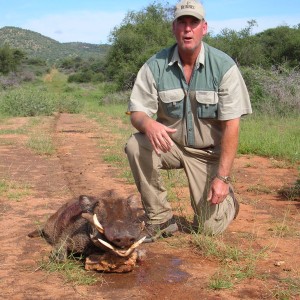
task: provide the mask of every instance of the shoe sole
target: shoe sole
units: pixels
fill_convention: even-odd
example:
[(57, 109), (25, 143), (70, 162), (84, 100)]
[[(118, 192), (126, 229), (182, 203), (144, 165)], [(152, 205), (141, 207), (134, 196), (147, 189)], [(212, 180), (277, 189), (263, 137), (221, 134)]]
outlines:
[(178, 226), (175, 222), (174, 224), (171, 224), (167, 227), (161, 230), (155, 235), (151, 237), (146, 237), (146, 239), (142, 242), (145, 243), (149, 243), (154, 242), (161, 237), (167, 237), (172, 236), (172, 234), (178, 231)]

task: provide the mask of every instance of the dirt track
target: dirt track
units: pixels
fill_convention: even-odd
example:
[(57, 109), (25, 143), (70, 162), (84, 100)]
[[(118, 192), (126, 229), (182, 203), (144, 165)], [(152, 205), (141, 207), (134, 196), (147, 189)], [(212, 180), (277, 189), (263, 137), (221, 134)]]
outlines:
[[(275, 299), (276, 291), (290, 292), (290, 299), (300, 299), (292, 295), (293, 287), (282, 283), (282, 279), (288, 279), (300, 283), (300, 259), (299, 250), (300, 242), (299, 215), (300, 201), (282, 201), (276, 191), (284, 185), (294, 183), (297, 178), (297, 169), (286, 166), (279, 167), (273, 160), (256, 157), (240, 157), (236, 160), (234, 173), (236, 190), (241, 201), (241, 210), (237, 219), (230, 227), (224, 236), (224, 240), (257, 252), (267, 247), (266, 255), (258, 260), (255, 265), (255, 276), (242, 280), (237, 279), (234, 288), (218, 291), (208, 290), (208, 283), (214, 274), (229, 265), (212, 258), (206, 258), (187, 245), (188, 234), (181, 232), (172, 238), (143, 246), (147, 253), (147, 260), (130, 274), (95, 274), (104, 278), (105, 283), (97, 283), (91, 286), (75, 286), (70, 283), (66, 283), (58, 273), (47, 273), (39, 268), (39, 262), (49, 254), (51, 248), (41, 239), (30, 239), (25, 236), (40, 224), (64, 202), (81, 194), (96, 195), (108, 188), (114, 188), (126, 195), (136, 192), (135, 186), (127, 184), (117, 176), (118, 170), (103, 162), (99, 145), (104, 137), (101, 128), (94, 122), (81, 115), (62, 114), (55, 117), (45, 118), (43, 126), (52, 133), (57, 152), (50, 156), (40, 156), (34, 153), (25, 146), (28, 135), (15, 131), (12, 135), (10, 130), (24, 128), (30, 118), (20, 118), (12, 119), (0, 125), (0, 130), (7, 130), (0, 137), (0, 181), (14, 183), (14, 196), (7, 193), (0, 194), (1, 261), (0, 276), (0, 299), (166, 299)], [(275, 266), (277, 261), (284, 261), (283, 265)], [(17, 194), (19, 190), (23, 191), (20, 198)]]

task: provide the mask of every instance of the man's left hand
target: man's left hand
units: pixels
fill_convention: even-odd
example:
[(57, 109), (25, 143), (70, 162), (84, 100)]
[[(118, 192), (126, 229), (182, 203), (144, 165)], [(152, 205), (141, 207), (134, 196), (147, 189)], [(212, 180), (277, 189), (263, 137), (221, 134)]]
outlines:
[(217, 178), (216, 178), (212, 181), (211, 185), (210, 190), (208, 194), (208, 198), (207, 201), (211, 201), (212, 204), (218, 204), (224, 201), (227, 196), (229, 193), (229, 184), (224, 182), (221, 180)]

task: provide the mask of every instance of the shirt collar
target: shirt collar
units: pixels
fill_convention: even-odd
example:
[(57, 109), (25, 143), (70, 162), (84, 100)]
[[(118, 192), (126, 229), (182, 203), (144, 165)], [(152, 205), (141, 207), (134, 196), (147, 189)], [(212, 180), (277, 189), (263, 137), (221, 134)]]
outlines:
[[(205, 57), (205, 50), (203, 42), (201, 42), (201, 49), (196, 61), (196, 69), (198, 69), (202, 64), (204, 67)], [(168, 65), (171, 66), (175, 63), (177, 62), (180, 66), (182, 65), (178, 50), (178, 46), (177, 44), (174, 50), (173, 55)]]

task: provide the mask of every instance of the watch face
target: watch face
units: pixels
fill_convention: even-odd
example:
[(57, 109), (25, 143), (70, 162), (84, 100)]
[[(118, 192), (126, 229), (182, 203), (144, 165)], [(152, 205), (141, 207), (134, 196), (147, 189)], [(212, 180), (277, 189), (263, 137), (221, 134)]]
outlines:
[(215, 176), (222, 181), (227, 184), (230, 182), (230, 177), (228, 176), (222, 176), (218, 174)]

